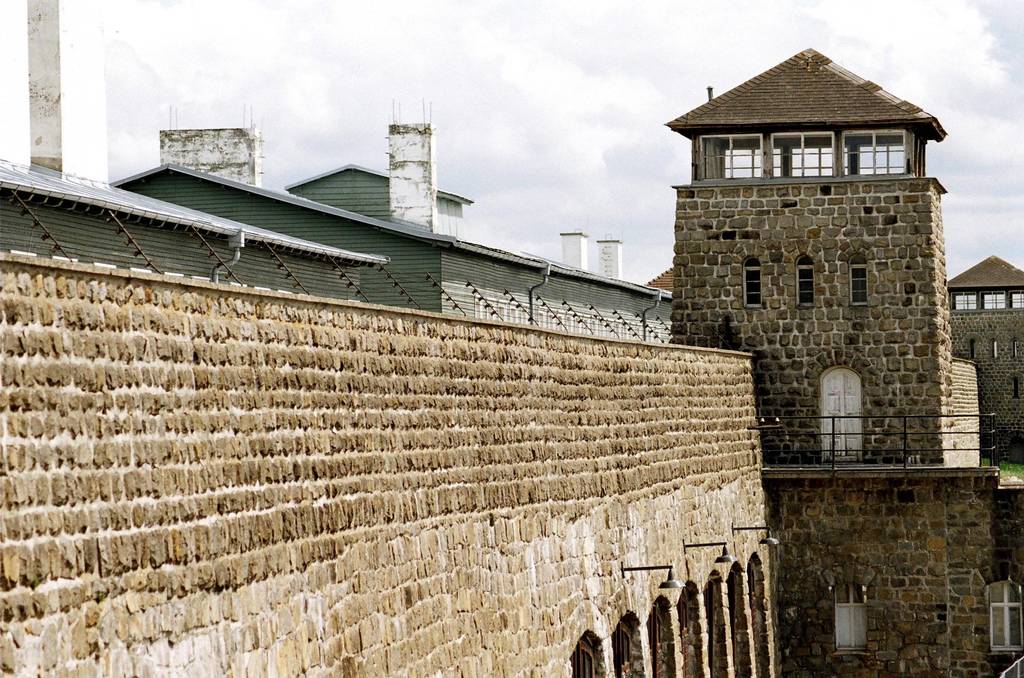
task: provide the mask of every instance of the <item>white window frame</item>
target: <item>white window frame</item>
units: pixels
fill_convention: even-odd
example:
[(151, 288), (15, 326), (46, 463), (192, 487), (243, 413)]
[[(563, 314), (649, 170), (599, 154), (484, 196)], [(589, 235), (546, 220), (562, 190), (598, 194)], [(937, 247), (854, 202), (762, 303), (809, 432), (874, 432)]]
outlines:
[(1010, 301), (1009, 308), (1024, 308), (1024, 290), (1012, 290), (1009, 294)]
[[(843, 176), (898, 176), (907, 174), (906, 164), (910, 159), (910, 153), (908, 143), (908, 135), (906, 130), (894, 129), (882, 129), (878, 130), (854, 130), (844, 131), (842, 135), (841, 154)], [(877, 157), (877, 136), (888, 134), (900, 134), (903, 139), (903, 146), (904, 162), (899, 172), (890, 172), (888, 162), (885, 167), (885, 172), (874, 171), (870, 174), (861, 173), (850, 174), (846, 141), (847, 136), (863, 135), (872, 134), (872, 151), (873, 157)], [(877, 162), (871, 168), (877, 171)]]
[[(723, 163), (723, 177), (711, 177), (712, 180), (758, 179), (763, 178), (765, 170), (764, 155), (764, 140), (762, 134), (732, 134), (714, 135), (704, 135), (699, 138), (701, 159), (701, 179), (708, 179), (708, 157), (706, 150), (705, 141), (712, 139), (729, 139), (728, 155), (732, 153), (734, 140), (744, 138), (754, 138), (758, 140), (758, 147), (752, 156), (751, 177), (744, 177), (727, 176), (731, 172), (735, 172), (735, 168), (729, 167)], [(731, 154), (723, 157), (731, 160)]]
[[(772, 177), (781, 178), (834, 177), (836, 170), (835, 147), (835, 133), (830, 131), (822, 131), (818, 132), (792, 132), (774, 133), (770, 135), (769, 146)], [(805, 149), (804, 137), (809, 136), (824, 136), (826, 135), (830, 136), (830, 141), (829, 152), (832, 157), (832, 166), (828, 174), (823, 173), (824, 169), (821, 165), (819, 153), (819, 164), (817, 168), (820, 173), (816, 175), (803, 173), (786, 175), (779, 174), (775, 175), (775, 147), (774, 143), (776, 138), (785, 137), (791, 138), (800, 137), (800, 149), (802, 153)]]
[[(953, 294), (953, 310), (978, 310), (978, 296), (976, 292), (961, 292)], [(961, 307), (958, 303), (959, 299), (964, 299), (968, 301), (965, 306)]]
[[(838, 585), (835, 590), (835, 641), (837, 650), (856, 650), (865, 649), (867, 645), (867, 596), (866, 587), (851, 583)], [(840, 591), (845, 589), (847, 601), (855, 601), (859, 592), (862, 602), (840, 602)], [(855, 628), (858, 619), (860, 628)]]
[[(1007, 296), (1005, 291), (997, 290), (995, 291), (981, 292), (981, 308), (984, 310), (1002, 310), (1007, 308)], [(988, 304), (988, 298), (991, 297), (1001, 301), (1001, 305), (997, 304), (990, 306)]]
[[(988, 587), (990, 638), (990, 648), (994, 651), (1018, 651), (1024, 648), (1024, 614), (1022, 616), (1021, 587), (1010, 579), (992, 583)], [(995, 635), (995, 625), (993, 621), (998, 613), (1002, 617), (1004, 634), (1002, 638), (997, 639)], [(1020, 632), (1019, 637), (1015, 639), (1009, 638), (1012, 616), (1016, 615)], [(1009, 601), (1009, 592), (1011, 587), (1016, 589), (1018, 601), (1014, 602)], [(995, 594), (998, 590), (1001, 594), (1000, 599), (996, 601)]]
[[(850, 303), (854, 306), (867, 306), (869, 302), (868, 269), (868, 265), (866, 260), (862, 261), (853, 262), (849, 264), (849, 283)], [(854, 290), (854, 269), (862, 269), (864, 272), (864, 299), (861, 301), (855, 299)]]

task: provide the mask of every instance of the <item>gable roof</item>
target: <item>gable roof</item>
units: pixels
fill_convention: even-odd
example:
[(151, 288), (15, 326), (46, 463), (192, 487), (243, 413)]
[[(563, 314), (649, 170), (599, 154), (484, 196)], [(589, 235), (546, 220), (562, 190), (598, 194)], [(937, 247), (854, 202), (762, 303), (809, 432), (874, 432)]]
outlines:
[[(285, 191), (290, 191), (295, 188), (344, 172), (353, 171), (372, 175), (390, 180), (389, 174), (385, 172), (368, 168), (363, 166), (352, 164), (349, 164), (330, 170), (321, 173), (285, 186)], [(445, 191), (438, 190), (436, 195), (466, 205), (471, 205), (474, 201), (463, 196)]]
[(941, 141), (947, 134), (937, 119), (920, 108), (887, 92), (878, 85), (849, 72), (824, 55), (812, 49), (807, 49), (668, 123), (669, 128), (688, 136), (704, 131), (772, 125), (797, 127), (870, 124), (874, 125), (895, 124), (918, 126), (930, 138)]
[(673, 268), (670, 268), (665, 271), (647, 283), (647, 286), (664, 290), (669, 292), (673, 292), (674, 279)]
[[(462, 240), (450, 235), (434, 233), (420, 226), (396, 220), (382, 220), (334, 207), (287, 193), (254, 186), (173, 164), (164, 164), (151, 169), (114, 182), (113, 186), (123, 186), (162, 173), (176, 173), (191, 177), (325, 214), (343, 218), (397, 234), (485, 256), (539, 269), (544, 269), (549, 265), (563, 275), (589, 280), (642, 293), (652, 293), (656, 290), (643, 285), (606, 277), (532, 255), (520, 254)], [(145, 198), (139, 194), (122, 190), (118, 192)], [(662, 298), (669, 298), (670, 295), (662, 293)]]
[(118, 188), (106, 183), (84, 179), (35, 166), (29, 167), (0, 161), (0, 188), (16, 192), (20, 191), (114, 211), (156, 222), (160, 225), (172, 224), (193, 227), (200, 231), (225, 236), (235, 235), (242, 232), (247, 240), (263, 243), (306, 255), (332, 257), (359, 264), (375, 265), (389, 263), (389, 257), (354, 252), (309, 241), (213, 215)]
[(1007, 287), (1024, 287), (1024, 271), (996, 256), (990, 256), (947, 282), (947, 286), (951, 289)]

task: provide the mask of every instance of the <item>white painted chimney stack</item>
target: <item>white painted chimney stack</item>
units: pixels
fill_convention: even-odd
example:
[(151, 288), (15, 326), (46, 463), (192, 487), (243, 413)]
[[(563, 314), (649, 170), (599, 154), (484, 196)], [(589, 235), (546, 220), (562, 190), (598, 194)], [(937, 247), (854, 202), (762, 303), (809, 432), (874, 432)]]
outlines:
[(262, 185), (263, 138), (259, 130), (252, 128), (208, 128), (204, 129), (182, 129), (160, 130), (160, 164), (174, 164), (257, 187)]
[(599, 266), (598, 273), (608, 278), (619, 279), (621, 275), (622, 265), (622, 241), (617, 239), (606, 239), (597, 241), (599, 253)]
[(569, 266), (582, 270), (588, 270), (588, 235), (581, 231), (560, 233), (562, 244), (562, 261)]
[[(28, 0), (27, 34), (28, 44), (31, 158), (32, 162), (64, 173), (106, 182), (108, 177), (106, 99), (103, 32), (101, 22), (102, 8), (98, 0)], [(16, 0), (5, 0), (5, 4), (16, 4)]]
[(438, 228), (436, 166), (432, 127), (429, 123), (419, 124), (393, 124), (389, 126), (389, 199), (391, 215), (395, 218), (414, 223), (433, 232)]
[(0, 98), (0, 160), (27, 166), (31, 162), (30, 139), (30, 119), (27, 14), (27, 0), (1, 0), (0, 5), (0, 63), (3, 67), (5, 85), (3, 94)]

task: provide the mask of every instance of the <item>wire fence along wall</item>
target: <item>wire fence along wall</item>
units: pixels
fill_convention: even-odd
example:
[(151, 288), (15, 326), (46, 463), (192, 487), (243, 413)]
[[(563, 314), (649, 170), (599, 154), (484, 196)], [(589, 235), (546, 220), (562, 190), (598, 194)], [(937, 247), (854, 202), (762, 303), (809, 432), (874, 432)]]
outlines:
[(534, 297), (533, 320), (531, 324), (528, 295), (515, 294), (507, 289), (498, 290), (479, 287), (471, 282), (466, 282), (465, 290), (449, 289), (458, 284), (439, 285), (442, 295), (442, 305), (470, 317), (527, 325), (532, 324), (542, 328), (565, 331), (574, 334), (594, 337), (668, 343), (671, 337), (670, 324), (659, 314), (649, 313), (645, 321), (642, 313), (614, 308), (601, 308), (589, 303), (550, 298), (538, 293)]
[(764, 466), (840, 466), (844, 464), (871, 464), (895, 466), (933, 465), (942, 463), (944, 455), (955, 452), (960, 458), (969, 457), (972, 465), (999, 465), (995, 436), (995, 414), (966, 414), (961, 415), (905, 415), (793, 416), (760, 419), (757, 428), (761, 431)]

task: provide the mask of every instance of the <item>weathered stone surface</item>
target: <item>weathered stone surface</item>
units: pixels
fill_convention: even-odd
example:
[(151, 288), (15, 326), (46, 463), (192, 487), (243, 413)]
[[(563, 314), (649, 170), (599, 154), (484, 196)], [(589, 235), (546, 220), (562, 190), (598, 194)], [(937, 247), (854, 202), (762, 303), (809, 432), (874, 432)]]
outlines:
[[(744, 566), (759, 548), (757, 532), (730, 534), (730, 526), (765, 522), (750, 357), (736, 353), (591, 339), (506, 325), (245, 289), (0, 255), (3, 288), (0, 294), (0, 442), (4, 472), (0, 479), (0, 664), (5, 672), (95, 675), (561, 676), (578, 638), (588, 629), (598, 636), (610, 667), (609, 633), (627, 611), (645, 621), (658, 593), (658, 576), (621, 576), (618, 566), (669, 563), (700, 591), (716, 570), (713, 548), (684, 552), (683, 542), (727, 539)], [(766, 581), (772, 581), (770, 554), (762, 550)]]

